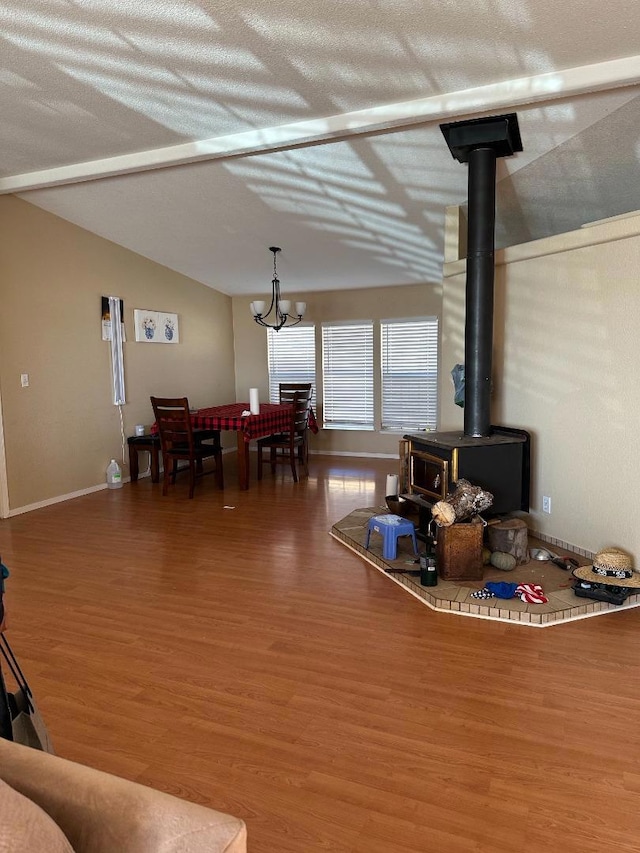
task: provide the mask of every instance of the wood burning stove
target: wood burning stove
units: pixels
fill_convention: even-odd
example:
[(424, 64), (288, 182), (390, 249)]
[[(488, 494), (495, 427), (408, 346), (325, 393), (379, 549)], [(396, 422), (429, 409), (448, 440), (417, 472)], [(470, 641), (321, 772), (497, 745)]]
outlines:
[(455, 481), (464, 478), (494, 494), (493, 514), (529, 509), (530, 436), (523, 430), (490, 425), (490, 399), (493, 331), (495, 199), (496, 159), (522, 150), (517, 118), (514, 113), (440, 125), (454, 158), (469, 165), (468, 186), (468, 220), (465, 333), (465, 384), (464, 433), (450, 432), (409, 434), (409, 473), (410, 493), (423, 501), (433, 503), (443, 499)]
[(504, 427), (494, 426), (490, 437), (468, 437), (458, 432), (422, 433), (405, 435), (409, 442), (409, 488), (412, 495), (421, 497), (424, 501), (431, 504), (443, 499), (456, 481), (463, 478), (491, 492), (495, 498), (490, 513), (499, 514), (518, 510), (529, 511), (529, 481), (530, 437), (526, 431)]

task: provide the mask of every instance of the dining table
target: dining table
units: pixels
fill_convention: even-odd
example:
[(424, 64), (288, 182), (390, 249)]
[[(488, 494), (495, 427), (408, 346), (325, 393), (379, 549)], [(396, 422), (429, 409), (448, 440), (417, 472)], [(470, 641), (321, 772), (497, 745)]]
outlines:
[[(289, 431), (291, 419), (291, 404), (260, 404), (259, 414), (250, 414), (250, 403), (234, 403), (217, 406), (190, 410), (193, 429), (214, 430), (220, 431), (229, 430), (237, 432), (238, 485), (241, 490), (247, 490), (249, 486), (249, 447), (251, 440), (277, 433)], [(317, 433), (318, 427), (314, 412), (310, 409), (308, 427), (312, 432)]]

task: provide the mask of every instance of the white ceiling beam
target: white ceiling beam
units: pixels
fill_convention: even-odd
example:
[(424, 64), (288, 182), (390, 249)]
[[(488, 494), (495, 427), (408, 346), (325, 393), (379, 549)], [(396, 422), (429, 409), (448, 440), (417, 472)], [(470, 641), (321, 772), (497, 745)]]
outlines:
[(397, 130), (420, 124), (451, 119), (499, 109), (504, 109), (638, 84), (640, 80), (640, 55), (561, 71), (514, 79), (461, 91), (375, 107), (327, 117), (290, 123), (274, 127), (250, 131), (90, 161), (0, 178), (0, 194), (13, 193), (204, 161), (277, 151), (299, 146), (338, 140), (386, 130)]

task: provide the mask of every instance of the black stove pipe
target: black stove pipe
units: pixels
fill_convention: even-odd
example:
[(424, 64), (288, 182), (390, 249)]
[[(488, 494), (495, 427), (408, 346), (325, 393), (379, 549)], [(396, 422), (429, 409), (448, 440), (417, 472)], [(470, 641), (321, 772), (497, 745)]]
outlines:
[(485, 437), (491, 435), (491, 416), (490, 409), (493, 333), (495, 241), (496, 154), (492, 147), (480, 147), (470, 150), (468, 157), (468, 226), (466, 288), (464, 436)]
[(444, 124), (440, 126), (453, 157), (462, 163), (468, 163), (468, 216), (465, 339), (465, 382), (464, 437), (487, 437), (491, 435), (490, 404), (493, 334), (496, 172), (496, 159), (523, 150), (516, 113), (497, 115)]

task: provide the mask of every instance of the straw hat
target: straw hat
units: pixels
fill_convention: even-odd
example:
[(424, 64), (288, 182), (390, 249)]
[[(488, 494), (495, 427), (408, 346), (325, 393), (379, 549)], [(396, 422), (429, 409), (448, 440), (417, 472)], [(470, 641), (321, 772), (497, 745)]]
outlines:
[(594, 558), (593, 565), (576, 568), (572, 573), (576, 578), (590, 582), (611, 586), (640, 588), (640, 574), (634, 570), (633, 558), (619, 548), (606, 548), (598, 552)]

